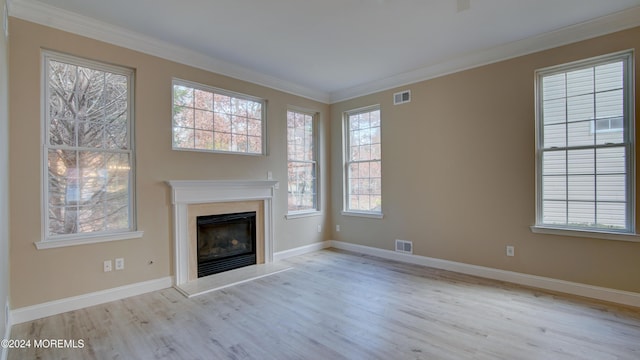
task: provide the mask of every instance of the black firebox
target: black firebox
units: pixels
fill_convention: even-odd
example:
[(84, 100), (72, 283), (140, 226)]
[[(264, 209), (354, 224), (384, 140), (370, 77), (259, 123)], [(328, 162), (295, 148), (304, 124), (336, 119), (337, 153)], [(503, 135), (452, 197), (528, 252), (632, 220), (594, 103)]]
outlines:
[(235, 213), (219, 215), (197, 216), (198, 277), (202, 277), (250, 265), (256, 264), (256, 212)]

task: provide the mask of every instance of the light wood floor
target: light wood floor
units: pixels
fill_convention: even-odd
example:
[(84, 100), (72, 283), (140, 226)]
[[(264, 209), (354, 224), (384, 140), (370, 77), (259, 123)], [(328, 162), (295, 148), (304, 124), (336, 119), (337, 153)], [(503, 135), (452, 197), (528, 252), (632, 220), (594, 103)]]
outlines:
[(295, 269), (189, 299), (172, 288), (13, 326), (12, 339), (85, 339), (85, 349), (48, 349), (10, 350), (8, 359), (464, 359), (640, 359), (640, 310), (540, 291), (464, 275), (339, 251), (326, 250), (286, 260)]

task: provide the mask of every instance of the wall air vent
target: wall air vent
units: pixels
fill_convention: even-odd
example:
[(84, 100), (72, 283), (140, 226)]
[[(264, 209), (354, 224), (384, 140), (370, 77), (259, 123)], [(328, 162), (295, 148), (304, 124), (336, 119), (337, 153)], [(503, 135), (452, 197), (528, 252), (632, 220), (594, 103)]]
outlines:
[(396, 252), (400, 252), (408, 254), (413, 254), (413, 245), (411, 241), (395, 239), (395, 248)]
[(410, 90), (406, 90), (406, 91), (399, 92), (394, 94), (393, 96), (394, 100), (394, 105), (397, 105), (409, 102), (411, 101), (411, 94)]

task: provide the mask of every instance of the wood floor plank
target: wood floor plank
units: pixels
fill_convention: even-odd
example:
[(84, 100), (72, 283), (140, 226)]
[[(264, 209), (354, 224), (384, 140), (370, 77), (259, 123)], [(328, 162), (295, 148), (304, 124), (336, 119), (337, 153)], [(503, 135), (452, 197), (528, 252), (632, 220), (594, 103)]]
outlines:
[(86, 346), (81, 349), (10, 349), (9, 359), (353, 359), (640, 359), (640, 309), (615, 305), (566, 295), (557, 294), (491, 280), (336, 250), (324, 250), (283, 261), (291, 270), (188, 299), (174, 289), (167, 289), (13, 326), (11, 339), (50, 339), (83, 340)]

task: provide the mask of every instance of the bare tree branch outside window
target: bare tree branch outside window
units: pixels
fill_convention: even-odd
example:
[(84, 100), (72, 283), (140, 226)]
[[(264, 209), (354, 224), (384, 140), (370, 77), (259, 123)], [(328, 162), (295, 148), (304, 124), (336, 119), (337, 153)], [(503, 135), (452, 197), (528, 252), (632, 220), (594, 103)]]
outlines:
[(287, 129), (288, 179), (288, 210), (292, 212), (299, 211), (312, 211), (318, 209), (317, 202), (317, 164), (316, 153), (314, 115), (290, 110), (287, 113)]
[(70, 63), (47, 57), (46, 66), (47, 137), (48, 235), (53, 237), (63, 235), (129, 230), (131, 226), (130, 222), (131, 150), (129, 124), (129, 77), (125, 75)]

